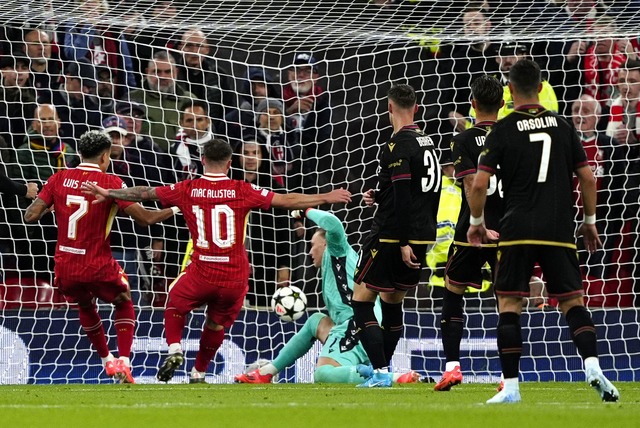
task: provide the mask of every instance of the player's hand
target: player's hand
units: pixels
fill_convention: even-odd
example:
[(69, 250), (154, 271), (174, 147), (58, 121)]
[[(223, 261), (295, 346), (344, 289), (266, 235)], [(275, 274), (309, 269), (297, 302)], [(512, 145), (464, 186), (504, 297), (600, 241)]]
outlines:
[(599, 237), (595, 224), (583, 224), (579, 228), (577, 232), (578, 236), (583, 236), (584, 243), (585, 247), (589, 253), (594, 253), (598, 248), (602, 247), (602, 243)]
[(498, 241), (499, 239), (499, 232), (490, 229), (486, 229), (486, 236), (485, 234), (486, 239), (486, 243), (494, 243)]
[(416, 269), (420, 269), (420, 264), (415, 262), (417, 262), (417, 258), (414, 254), (412, 249), (410, 245), (400, 246), (403, 261), (409, 268)]
[(26, 184), (27, 190), (25, 197), (28, 199), (34, 199), (37, 197), (38, 189), (38, 185), (35, 183), (28, 183)]
[(81, 190), (86, 194), (95, 196), (96, 199), (92, 202), (94, 204), (103, 202), (110, 198), (107, 190), (93, 183), (89, 182), (83, 182), (81, 186)]
[(486, 242), (487, 232), (483, 224), (476, 226), (470, 225), (467, 234), (467, 239), (470, 244), (474, 246), (479, 247)]
[(363, 199), (364, 201), (367, 206), (372, 206), (375, 202), (375, 195), (376, 191), (373, 189), (368, 189), (363, 195)]
[(294, 210), (290, 212), (291, 217), (294, 219), (299, 220), (304, 220), (302, 219), (306, 218), (306, 210)]
[(346, 203), (351, 202), (351, 194), (348, 190), (340, 188), (342, 189), (336, 189), (326, 194), (326, 203), (332, 204), (333, 203)]

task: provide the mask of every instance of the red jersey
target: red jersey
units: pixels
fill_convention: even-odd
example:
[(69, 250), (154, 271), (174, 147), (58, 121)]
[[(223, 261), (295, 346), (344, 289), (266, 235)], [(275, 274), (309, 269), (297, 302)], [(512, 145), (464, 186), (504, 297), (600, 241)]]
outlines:
[(115, 261), (112, 256), (109, 237), (113, 220), (119, 208), (124, 209), (134, 203), (129, 201), (109, 201), (93, 205), (94, 196), (85, 194), (81, 191), (81, 183), (90, 181), (106, 189), (119, 189), (127, 186), (116, 176), (102, 172), (96, 164), (82, 163), (77, 168), (60, 171), (51, 176), (38, 196), (49, 206), (53, 205), (58, 229), (58, 234), (55, 258), (55, 275), (64, 279), (90, 282), (101, 281), (109, 281), (114, 278), (105, 278), (104, 275), (111, 275), (113, 270), (106, 268), (112, 266)]
[(270, 208), (274, 193), (268, 190), (255, 187), (245, 181), (233, 180), (222, 174), (205, 174), (200, 178), (181, 182), (156, 189), (156, 194), (163, 205), (180, 207), (194, 243), (194, 251), (187, 272), (192, 272), (210, 283), (224, 284), (228, 287), (246, 287), (250, 272), (248, 256), (244, 245), (248, 216), (252, 208), (260, 208), (265, 210)]

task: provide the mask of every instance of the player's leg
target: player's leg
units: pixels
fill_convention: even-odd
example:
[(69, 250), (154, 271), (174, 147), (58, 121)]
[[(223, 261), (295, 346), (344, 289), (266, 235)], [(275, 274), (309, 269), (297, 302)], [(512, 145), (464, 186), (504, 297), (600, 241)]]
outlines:
[[(319, 383), (340, 383), (359, 384), (373, 376), (373, 370), (369, 364), (369, 359), (363, 346), (354, 335), (355, 327), (355, 322), (352, 320), (348, 320), (339, 325), (333, 327), (330, 332), (318, 358), (316, 370), (314, 372), (314, 382)], [(358, 369), (358, 367), (366, 367), (367, 371), (364, 375)]]
[(599, 364), (597, 349), (597, 338), (595, 326), (588, 310), (584, 307), (582, 282), (578, 262), (574, 252), (568, 249), (561, 248), (550, 250), (541, 261), (541, 266), (544, 272), (550, 296), (559, 299), (559, 306), (566, 318), (571, 334), (572, 339), (579, 353), (583, 359), (588, 383), (594, 388), (603, 401), (616, 401), (620, 398), (618, 391), (604, 375)]
[(398, 341), (402, 337), (404, 329), (403, 316), (403, 301), (407, 291), (396, 291), (392, 293), (380, 293), (381, 304), (384, 351), (387, 366), (391, 366), (391, 360), (397, 346)]
[(205, 376), (208, 366), (222, 344), (224, 339), (224, 327), (221, 325), (214, 322), (211, 318), (207, 317), (206, 321), (201, 334), (198, 352), (197, 351), (195, 363), (190, 373), (189, 383), (205, 383)]
[(273, 361), (257, 369), (250, 372), (237, 375), (234, 378), (235, 382), (240, 383), (270, 383), (273, 377), (278, 373), (306, 354), (312, 347), (316, 338), (324, 343), (330, 331), (334, 324), (330, 317), (321, 313), (314, 313), (308, 318), (303, 326), (285, 345)]
[(460, 367), (460, 345), (462, 338), (464, 327), (464, 318), (463, 301), (464, 287), (456, 286), (449, 283), (449, 277), (445, 275), (445, 288), (444, 292), (440, 324), (442, 339), (443, 349), (446, 361), (445, 366), (445, 371), (440, 381), (434, 386), (434, 390), (439, 391), (449, 391), (451, 387), (461, 383), (463, 378)]

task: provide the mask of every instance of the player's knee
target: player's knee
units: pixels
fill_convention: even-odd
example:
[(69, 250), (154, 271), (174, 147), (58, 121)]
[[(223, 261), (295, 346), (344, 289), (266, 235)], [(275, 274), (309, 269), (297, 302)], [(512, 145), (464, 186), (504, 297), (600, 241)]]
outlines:
[(303, 328), (307, 328), (313, 337), (322, 340), (322, 336), (325, 340), (329, 330), (333, 325), (332, 321), (327, 315), (318, 312), (311, 315), (307, 320)]
[(205, 327), (208, 329), (215, 331), (219, 331), (225, 328), (224, 327), (224, 326), (218, 324), (209, 318), (207, 318), (205, 323)]
[(116, 296), (112, 303), (116, 305), (120, 304), (124, 302), (131, 301), (131, 294), (129, 290), (126, 291), (121, 293)]

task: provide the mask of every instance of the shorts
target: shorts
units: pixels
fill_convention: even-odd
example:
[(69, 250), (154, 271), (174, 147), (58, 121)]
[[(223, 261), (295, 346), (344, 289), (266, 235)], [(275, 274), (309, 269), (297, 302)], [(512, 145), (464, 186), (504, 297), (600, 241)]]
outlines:
[(188, 271), (180, 274), (172, 283), (169, 288), (169, 296), (167, 302), (167, 308), (172, 307), (182, 314), (186, 314), (203, 305), (207, 305), (207, 317), (217, 324), (228, 328), (232, 326), (242, 308), (248, 289), (248, 281), (243, 281), (216, 283), (207, 282), (200, 279), (194, 274)]
[[(407, 266), (402, 259), (399, 243), (384, 243), (375, 238), (366, 242), (363, 248), (359, 262), (355, 272), (354, 279), (355, 283), (365, 283), (368, 288), (374, 291), (381, 292), (406, 291), (418, 286), (421, 274), (421, 269), (412, 269)], [(424, 244), (410, 244), (417, 259), (423, 267), (428, 246)]]
[(576, 249), (557, 246), (539, 245), (515, 245), (513, 246), (499, 247), (497, 256), (498, 260), (494, 288), (496, 294), (500, 296), (512, 296), (529, 297), (529, 282), (533, 272), (535, 263), (538, 262), (543, 273), (549, 297), (562, 301), (584, 294), (577, 253)]
[(327, 338), (321, 350), (319, 357), (324, 357), (333, 359), (342, 366), (354, 366), (358, 364), (369, 364), (369, 359), (365, 350), (356, 335), (356, 329), (354, 319), (350, 319), (340, 324), (335, 326), (331, 329)]
[(480, 248), (464, 245), (458, 245), (454, 243), (449, 247), (448, 261), (445, 270), (445, 274), (448, 278), (451, 285), (465, 287), (472, 287), (478, 289), (482, 289), (483, 275), (482, 268), (488, 262), (491, 268), (491, 272), (495, 272), (496, 264), (497, 247), (484, 247)]
[(112, 303), (121, 294), (130, 290), (129, 282), (127, 276), (123, 270), (114, 259), (112, 264), (100, 270), (101, 278), (91, 278), (89, 282), (75, 278), (62, 277), (56, 275), (54, 282), (54, 286), (58, 288), (65, 298), (68, 303), (86, 304), (91, 302), (96, 298), (108, 303)]

